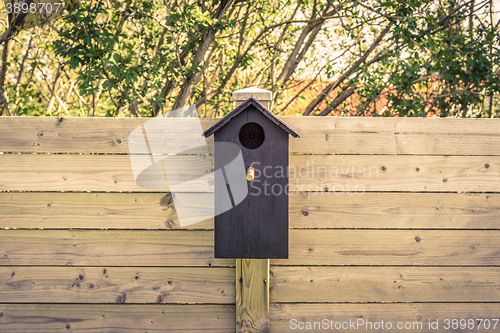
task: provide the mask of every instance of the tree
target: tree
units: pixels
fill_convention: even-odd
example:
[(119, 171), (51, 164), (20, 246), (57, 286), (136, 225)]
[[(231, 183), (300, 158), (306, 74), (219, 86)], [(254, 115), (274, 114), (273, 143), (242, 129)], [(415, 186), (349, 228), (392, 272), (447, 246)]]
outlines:
[[(370, 1), (298, 0), (145, 1), (133, 0), (112, 0), (102, 1), (82, 0), (67, 6), (65, 15), (51, 22), (29, 29), (20, 29), (24, 20), (20, 15), (5, 18), (6, 31), (0, 39), (4, 51), (0, 68), (0, 112), (14, 115), (151, 116), (190, 104), (197, 104), (203, 117), (222, 116), (231, 110), (230, 92), (253, 85), (274, 91), (273, 111), (280, 114), (327, 115), (377, 115), (423, 116), (434, 114), (441, 116), (476, 117), (494, 116), (495, 97), (499, 91), (499, 20), (494, 11), (492, 0), (417, 0), (407, 1), (385, 0)], [(18, 25), (7, 24), (17, 19)]]

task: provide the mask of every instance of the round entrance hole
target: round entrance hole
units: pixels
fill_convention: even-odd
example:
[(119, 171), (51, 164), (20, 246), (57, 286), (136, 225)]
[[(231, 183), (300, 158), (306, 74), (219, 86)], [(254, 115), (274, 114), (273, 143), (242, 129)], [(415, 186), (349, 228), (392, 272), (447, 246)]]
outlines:
[(239, 132), (239, 138), (240, 142), (245, 148), (250, 149), (255, 149), (261, 146), (265, 139), (265, 134), (263, 128), (259, 124), (251, 122), (253, 123), (248, 123), (242, 126)]

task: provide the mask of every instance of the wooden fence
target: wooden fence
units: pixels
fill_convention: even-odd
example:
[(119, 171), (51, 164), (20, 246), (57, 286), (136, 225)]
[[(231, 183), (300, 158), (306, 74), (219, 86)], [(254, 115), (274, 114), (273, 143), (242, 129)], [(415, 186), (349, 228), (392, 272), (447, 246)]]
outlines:
[[(454, 327), (446, 328), (446, 320), (473, 319), (474, 332), (481, 319), (489, 319), (492, 327), (500, 313), (500, 196), (500, 122), (496, 119), (447, 119), (282, 117), (302, 135), (290, 141), (290, 259), (270, 260), (270, 332), (301, 331), (300, 327), (331, 321), (331, 332), (352, 330), (333, 326), (362, 319), (373, 324), (357, 328), (362, 332), (380, 331), (380, 321), (416, 325), (404, 332), (436, 332), (464, 331)], [(144, 190), (135, 184), (128, 154), (127, 140), (129, 133), (149, 119), (115, 118), (55, 118), (1, 117), (0, 123), (0, 218), (0, 332), (161, 332), (235, 332), (235, 260), (213, 258), (213, 219), (183, 228), (169, 227), (176, 224), (175, 208), (159, 200), (165, 193)], [(216, 119), (203, 119), (204, 130), (214, 124)], [(325, 332), (330, 330), (318, 326), (306, 332)], [(438, 320), (438, 330), (430, 330), (428, 325)]]

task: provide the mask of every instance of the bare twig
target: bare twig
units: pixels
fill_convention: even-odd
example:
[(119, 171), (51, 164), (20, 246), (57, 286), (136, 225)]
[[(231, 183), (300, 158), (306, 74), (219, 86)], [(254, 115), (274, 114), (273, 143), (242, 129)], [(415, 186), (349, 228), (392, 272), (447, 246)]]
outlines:
[(5, 41), (2, 53), (1, 63), (0, 70), (0, 117), (6, 109), (10, 116), (12, 115), (9, 107), (8, 102), (7, 94), (5, 90), (5, 79), (7, 71), (7, 64), (10, 60), (10, 57), (13, 45), (13, 40), (9, 39)]
[(318, 115), (320, 116), (326, 116), (338, 106), (343, 103), (346, 99), (353, 95), (355, 91), (351, 88), (349, 88), (337, 96), (334, 100), (329, 106), (325, 107), (323, 111)]
[(31, 48), (33, 37), (31, 35), (28, 46), (22, 60), (19, 71), (15, 87), (15, 92), (16, 104), (17, 104), (19, 96), (19, 86), (22, 75), (24, 70), (24, 66), (27, 58), (29, 54)]
[(71, 116), (63, 101), (61, 100), (57, 94), (55, 94), (55, 97), (58, 102), (60, 105), (64, 110), (68, 116), (68, 117), (72, 117)]
[(50, 90), (50, 97), (48, 105), (46, 109), (46, 113), (49, 114), (50, 114), (52, 108), (55, 100), (56, 98), (56, 87), (59, 82), (61, 75), (61, 70), (60, 72), (61, 64), (59, 64), (54, 81), (51, 89)]
[(303, 114), (305, 116), (309, 115), (326, 97), (329, 93), (335, 89), (353, 73), (358, 69), (358, 68), (367, 58), (380, 43), (385, 35), (390, 29), (392, 25), (388, 24), (385, 28), (362, 56), (334, 82), (326, 87), (307, 107)]

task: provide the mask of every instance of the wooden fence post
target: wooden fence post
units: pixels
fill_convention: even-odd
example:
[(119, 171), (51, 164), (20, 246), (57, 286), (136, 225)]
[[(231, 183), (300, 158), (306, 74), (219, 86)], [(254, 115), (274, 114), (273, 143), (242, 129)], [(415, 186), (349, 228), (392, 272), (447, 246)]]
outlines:
[(237, 332), (269, 332), (269, 259), (236, 259), (236, 324)]
[[(236, 259), (236, 332), (240, 333), (247, 332), (269, 332), (269, 259)], [(270, 108), (272, 92), (271, 91), (255, 88), (248, 88), (233, 92), (233, 99), (238, 106), (250, 97), (257, 99), (266, 108)]]

